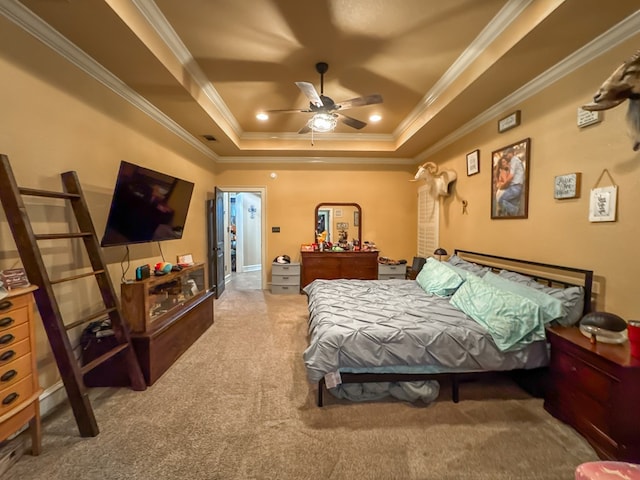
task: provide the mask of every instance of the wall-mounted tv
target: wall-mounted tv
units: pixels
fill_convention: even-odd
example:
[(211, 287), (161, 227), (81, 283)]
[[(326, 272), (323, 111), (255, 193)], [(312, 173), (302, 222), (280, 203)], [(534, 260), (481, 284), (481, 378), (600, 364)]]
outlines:
[(194, 184), (184, 180), (122, 161), (120, 165), (105, 231), (101, 243), (102, 247), (178, 239), (182, 237)]

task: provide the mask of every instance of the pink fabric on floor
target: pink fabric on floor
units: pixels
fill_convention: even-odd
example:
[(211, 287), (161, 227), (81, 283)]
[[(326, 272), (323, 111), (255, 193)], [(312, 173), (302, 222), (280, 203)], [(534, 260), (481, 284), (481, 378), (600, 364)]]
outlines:
[(599, 461), (584, 463), (578, 466), (575, 472), (575, 480), (640, 480), (640, 465), (625, 462), (605, 461)]

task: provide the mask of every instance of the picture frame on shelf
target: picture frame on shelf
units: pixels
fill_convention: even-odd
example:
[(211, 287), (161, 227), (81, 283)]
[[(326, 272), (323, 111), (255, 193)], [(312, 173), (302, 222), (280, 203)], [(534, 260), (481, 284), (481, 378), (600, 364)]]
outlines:
[(521, 111), (517, 109), (516, 111), (504, 117), (498, 121), (498, 133), (502, 133), (516, 127), (520, 125), (521, 121)]
[(529, 178), (530, 166), (530, 138), (527, 138), (506, 146), (492, 152), (491, 159), (492, 164), (491, 187), (491, 219), (528, 219)]
[(475, 175), (475, 174), (479, 173), (479, 155), (480, 153), (478, 148), (466, 155), (467, 172), (467, 176)]

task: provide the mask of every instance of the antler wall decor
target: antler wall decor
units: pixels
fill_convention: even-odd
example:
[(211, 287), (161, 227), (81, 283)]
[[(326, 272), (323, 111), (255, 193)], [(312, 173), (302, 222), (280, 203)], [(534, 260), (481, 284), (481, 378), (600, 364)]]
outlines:
[(610, 75), (603, 83), (594, 97), (593, 102), (582, 106), (583, 110), (592, 111), (606, 110), (618, 106), (626, 100), (629, 100), (628, 108), (626, 117), (630, 132), (633, 139), (633, 150), (636, 151), (640, 150), (640, 49), (634, 55), (627, 60)]

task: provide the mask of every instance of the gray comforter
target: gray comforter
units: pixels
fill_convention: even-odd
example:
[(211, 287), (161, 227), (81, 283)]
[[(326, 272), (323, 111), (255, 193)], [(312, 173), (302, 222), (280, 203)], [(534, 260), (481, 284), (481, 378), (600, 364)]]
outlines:
[(543, 366), (549, 363), (546, 342), (536, 342), (521, 350), (506, 352), (499, 351), (487, 330), (450, 304), (448, 299), (425, 293), (414, 280), (316, 280), (303, 289), (308, 296), (309, 320), (309, 345), (303, 354), (309, 381), (318, 382), (325, 374), (333, 372), (414, 373), (433, 373), (506, 370)]

